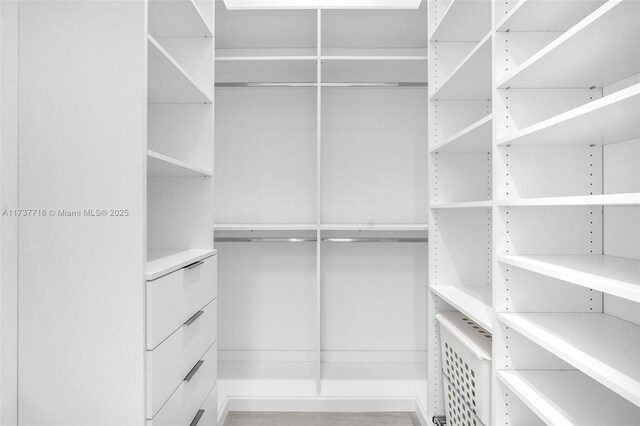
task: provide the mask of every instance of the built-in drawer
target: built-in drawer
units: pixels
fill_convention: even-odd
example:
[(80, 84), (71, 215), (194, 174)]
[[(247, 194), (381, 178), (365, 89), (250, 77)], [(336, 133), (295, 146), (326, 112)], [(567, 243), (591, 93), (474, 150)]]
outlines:
[(183, 381), (159, 411), (152, 419), (147, 421), (147, 426), (189, 426), (197, 415), (207, 397), (217, 381), (217, 343), (214, 343), (202, 358), (202, 363), (193, 374), (188, 380)]
[(190, 426), (217, 426), (218, 413), (217, 410), (217, 384), (211, 391), (205, 402), (200, 409), (190, 424)]
[(215, 255), (152, 281), (147, 281), (147, 349), (153, 349), (171, 334), (184, 324), (191, 317), (216, 297), (217, 289), (217, 256)]
[(217, 333), (217, 299), (215, 299), (195, 314), (191, 319), (153, 350), (147, 352), (147, 418), (152, 418), (171, 395), (216, 339)]

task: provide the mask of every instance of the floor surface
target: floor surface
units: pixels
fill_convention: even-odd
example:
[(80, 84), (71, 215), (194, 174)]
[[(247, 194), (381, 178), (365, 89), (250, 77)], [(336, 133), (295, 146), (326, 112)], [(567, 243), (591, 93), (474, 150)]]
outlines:
[(404, 412), (384, 413), (309, 413), (287, 412), (229, 412), (224, 426), (420, 426), (415, 413)]

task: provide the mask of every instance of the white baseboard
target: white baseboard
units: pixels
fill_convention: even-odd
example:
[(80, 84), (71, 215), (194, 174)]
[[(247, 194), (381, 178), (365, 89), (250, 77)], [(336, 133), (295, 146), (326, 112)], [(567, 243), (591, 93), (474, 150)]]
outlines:
[(427, 412), (418, 400), (411, 398), (340, 398), (336, 397), (282, 398), (227, 397), (221, 406), (218, 425), (223, 426), (230, 411), (275, 411), (298, 412), (397, 412), (401, 411), (408, 412), (415, 412), (421, 425), (429, 426)]

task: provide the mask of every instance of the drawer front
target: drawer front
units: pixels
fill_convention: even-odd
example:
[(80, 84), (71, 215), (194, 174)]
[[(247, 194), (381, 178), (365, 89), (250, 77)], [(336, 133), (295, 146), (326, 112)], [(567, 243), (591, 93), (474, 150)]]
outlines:
[[(201, 414), (197, 414), (200, 416), (197, 422), (192, 426), (217, 426), (217, 420), (218, 416), (217, 407), (217, 385), (211, 391), (207, 399), (203, 405), (200, 410)], [(196, 420), (195, 418), (192, 422)]]
[(191, 317), (217, 296), (217, 256), (214, 255), (194, 265), (186, 267), (160, 278), (146, 283), (147, 287), (147, 349), (152, 350), (160, 343), (180, 327)]
[(217, 343), (214, 343), (203, 357), (201, 366), (189, 381), (183, 381), (165, 404), (148, 424), (152, 426), (189, 426), (198, 413), (206, 398), (217, 381)]
[(147, 351), (147, 418), (152, 418), (180, 384), (190, 371), (216, 339), (217, 333), (217, 300), (215, 299), (194, 316), (191, 322), (184, 325), (152, 351)]

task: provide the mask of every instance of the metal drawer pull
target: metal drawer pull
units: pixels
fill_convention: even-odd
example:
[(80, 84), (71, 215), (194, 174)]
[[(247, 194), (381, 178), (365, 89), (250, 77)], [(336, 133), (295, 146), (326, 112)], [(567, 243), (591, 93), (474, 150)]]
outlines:
[(184, 269), (189, 270), (199, 266), (205, 263), (204, 259), (189, 265), (185, 266)]
[(188, 382), (191, 380), (202, 365), (204, 362), (203, 360), (199, 360), (183, 380), (183, 381)]
[(190, 325), (198, 319), (204, 312), (205, 311), (199, 311), (196, 313), (183, 324), (189, 326)]
[(190, 424), (190, 426), (197, 426), (197, 425), (199, 422), (205, 411), (204, 409), (200, 409)]

